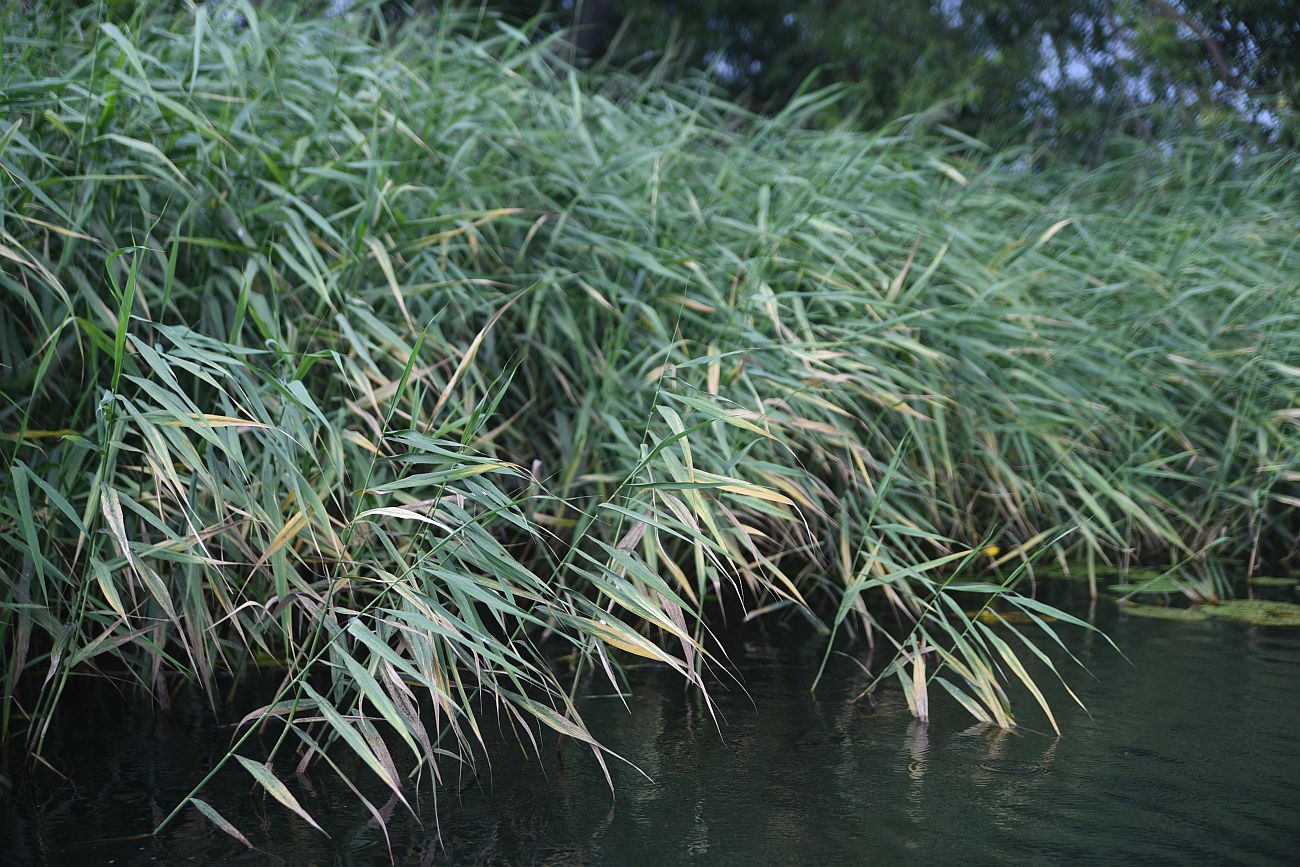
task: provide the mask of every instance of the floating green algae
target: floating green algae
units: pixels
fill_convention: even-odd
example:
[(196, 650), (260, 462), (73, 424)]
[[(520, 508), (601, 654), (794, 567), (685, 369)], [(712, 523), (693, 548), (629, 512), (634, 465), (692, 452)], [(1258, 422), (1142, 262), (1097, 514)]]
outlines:
[(287, 664), (286, 660), (279, 658), (259, 649), (253, 656), (253, 662), (256, 667), (265, 669), (270, 668), (285, 668)]
[[(1063, 573), (1060, 569), (1050, 569), (1050, 571), (1043, 571), (1043, 569), (1035, 569), (1034, 574), (1035, 581), (1088, 581), (1088, 571)], [(1104, 581), (1116, 577), (1114, 572), (1097, 572), (1097, 581)]]
[(1013, 610), (1009, 611), (995, 611), (991, 609), (984, 609), (977, 611), (964, 611), (967, 616), (989, 625), (1008, 624), (1027, 624), (1036, 622), (1057, 623), (1057, 618), (1044, 614), (1036, 615), (1037, 621), (1026, 612)]
[(1250, 584), (1254, 586), (1268, 588), (1280, 588), (1293, 586), (1300, 582), (1300, 579), (1292, 578), (1264, 576), (1259, 576), (1250, 579)]
[[(1083, 562), (1069, 564), (1068, 571), (1055, 563), (1048, 565), (1034, 567), (1033, 574), (1036, 580), (1066, 581), (1073, 582), (1087, 582), (1089, 578), (1088, 565)], [(1114, 566), (1100, 563), (1095, 565), (1093, 572), (1098, 582), (1110, 580), (1123, 580), (1129, 575), (1148, 572), (1152, 575), (1160, 574), (1149, 570), (1127, 570)]]
[(1203, 606), (1201, 610), (1209, 616), (1218, 617), (1259, 625), (1300, 627), (1300, 604), (1254, 599), (1246, 600), (1230, 600), (1213, 605)]
[(1208, 620), (1208, 615), (1199, 609), (1193, 608), (1178, 608), (1174, 607), (1150, 605), (1128, 602), (1121, 602), (1121, 609), (1123, 613), (1146, 618), (1181, 621), (1191, 622)]
[(1108, 591), (1122, 595), (1144, 593), (1175, 593), (1182, 592), (1184, 588), (1175, 581), (1173, 577), (1153, 572), (1131, 572), (1126, 576), (1129, 580), (1108, 586)]
[[(1039, 580), (1083, 582), (1088, 581), (1088, 575), (1085, 568), (1067, 573), (1060, 569), (1055, 568), (1051, 569), (1034, 569), (1034, 579)], [(1099, 573), (1098, 578), (1103, 577)]]

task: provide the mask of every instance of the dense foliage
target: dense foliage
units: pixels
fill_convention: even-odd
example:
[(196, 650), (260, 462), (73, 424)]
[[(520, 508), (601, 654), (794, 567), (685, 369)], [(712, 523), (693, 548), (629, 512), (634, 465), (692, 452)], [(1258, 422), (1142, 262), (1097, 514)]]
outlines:
[[(1190, 140), (1165, 154), (1140, 148), (1094, 171), (1024, 172), (1024, 153), (989, 153), (965, 138), (809, 127), (826, 95), (808, 94), (772, 118), (755, 117), (697, 85), (580, 76), (534, 38), (484, 20), (475, 33), (445, 15), (372, 43), (369, 17), (298, 18), (245, 5), (112, 22), (55, 4), (6, 21), (0, 70), (0, 356), (0, 636), (4, 735), (38, 752), (71, 676), (127, 678), (165, 702), (178, 672), (205, 689), (259, 661), (286, 670), (278, 696), (240, 727), (233, 751), (269, 793), (306, 818), (308, 810), (273, 776), (293, 749), (330, 764), (345, 750), (402, 798), (409, 789), (392, 744), (436, 775), (442, 756), (472, 753), (484, 712), (593, 744), (571, 701), (589, 677), (614, 678), (627, 654), (658, 660), (703, 689), (716, 667), (709, 627), (740, 606), (752, 617), (796, 613), (891, 650), (872, 669), (897, 683), (920, 718), (940, 687), (979, 719), (1011, 726), (1007, 677), (1041, 695), (1024, 664), (1040, 651), (1013, 627), (966, 613), (989, 605), (1025, 612), (1051, 637), (1047, 607), (1010, 589), (1030, 559), (1158, 564), (1222, 594), (1222, 562), (1295, 561), (1300, 365), (1296, 160), (1226, 153)], [(250, 753), (255, 724), (272, 733), (271, 756)]]

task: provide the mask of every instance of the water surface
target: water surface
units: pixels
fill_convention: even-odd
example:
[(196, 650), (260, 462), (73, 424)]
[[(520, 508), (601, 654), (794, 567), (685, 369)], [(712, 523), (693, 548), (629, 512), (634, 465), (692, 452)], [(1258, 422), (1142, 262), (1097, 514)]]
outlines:
[[(775, 629), (747, 634), (729, 649), (741, 683), (714, 687), (716, 717), (670, 673), (651, 667), (633, 670), (627, 708), (615, 697), (588, 698), (581, 709), (592, 732), (641, 770), (613, 761), (614, 797), (589, 754), (570, 743), (557, 753), (552, 739), (531, 759), (506, 742), (496, 744), (481, 777), (452, 779), (439, 790), (439, 829), (427, 786), (418, 805), (424, 828), (389, 803), (392, 850), (399, 863), (643, 864), (1088, 863), (1293, 863), (1300, 855), (1300, 630), (1263, 628), (1227, 622), (1179, 623), (1124, 617), (1104, 598), (1091, 613), (1124, 654), (1097, 635), (1069, 631), (1067, 643), (1090, 673), (1051, 651), (1089, 712), (1080, 711), (1059, 688), (1050, 691), (1063, 737), (1020, 695), (1021, 728), (1009, 733), (971, 723), (956, 704), (937, 700), (929, 726), (913, 723), (898, 690), (885, 690), (876, 706), (851, 700), (868, 680), (857, 662), (835, 655), (816, 695), (807, 691), (824, 645)], [(263, 851), (247, 852), (191, 812), (157, 839), (128, 839), (148, 829), (200, 778), (228, 738), (196, 696), (188, 696), (162, 718), (138, 704), (101, 696), (66, 721), (49, 755), (68, 783), (47, 772), (20, 776), (0, 797), (0, 859), (17, 864), (208, 863), (387, 864), (386, 840), (341, 784), (318, 772), (308, 778), (316, 797), (298, 792), (332, 835), (326, 840), (253, 791), (240, 771), (221, 775), (205, 797), (243, 829)], [(1089, 603), (1080, 599), (1071, 610), (1089, 616)]]

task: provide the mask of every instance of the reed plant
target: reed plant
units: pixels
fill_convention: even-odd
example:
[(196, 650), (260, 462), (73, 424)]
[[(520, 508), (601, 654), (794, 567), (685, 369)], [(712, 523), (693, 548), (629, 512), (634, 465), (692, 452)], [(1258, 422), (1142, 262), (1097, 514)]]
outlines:
[[(162, 704), (183, 681), (219, 700), (219, 681), (260, 664), (284, 669), (275, 698), (243, 720), (229, 755), (285, 806), (316, 824), (285, 782), (297, 760), (337, 768), (349, 754), (403, 802), (416, 781), (474, 753), (487, 717), (535, 738), (548, 727), (605, 755), (574, 703), (592, 677), (620, 681), (620, 662), (639, 656), (672, 668), (704, 694), (726, 662), (712, 633), (729, 618), (805, 616), (834, 641), (881, 648), (875, 681), (895, 681), (921, 720), (939, 689), (981, 721), (1012, 726), (1007, 679), (1023, 684), (1057, 725), (1036, 678), (1053, 672), (1034, 638), (996, 614), (1013, 610), (1046, 640), (1079, 621), (1015, 590), (1041, 566), (1153, 564), (1223, 596), (1233, 571), (1294, 562), (1300, 475), (1300, 169), (1295, 158), (1186, 141), (1162, 150), (1116, 141), (1114, 158), (1086, 172), (1028, 152), (999, 152), (916, 119), (873, 132), (817, 124), (834, 91), (804, 92), (776, 117), (757, 117), (713, 95), (704, 81), (573, 68), (550, 41), (481, 16), (417, 16), (395, 31), (367, 4), (331, 18), (272, 4), (140, 4), (131, 18), (41, 1), (24, 11), (10, 3), (0, 42), (0, 662), (4, 740), (38, 754), (72, 678), (127, 680)], [(197, 789), (187, 803), (243, 839)]]

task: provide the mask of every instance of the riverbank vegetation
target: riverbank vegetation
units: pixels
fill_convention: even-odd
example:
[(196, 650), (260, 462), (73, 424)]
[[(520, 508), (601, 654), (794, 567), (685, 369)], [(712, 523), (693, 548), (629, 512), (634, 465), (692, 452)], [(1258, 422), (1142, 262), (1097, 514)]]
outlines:
[[(833, 91), (806, 92), (773, 117), (753, 116), (695, 81), (581, 72), (531, 36), (489, 20), (440, 15), (388, 33), (374, 16), (303, 17), (269, 6), (140, 15), (122, 21), (40, 4), (7, 22), (0, 75), (0, 457), (0, 654), (5, 742), (38, 754), (72, 679), (109, 678), (163, 703), (180, 682), (194, 682), (218, 704), (224, 679), (260, 665), (284, 669), (277, 695), (236, 730), (231, 753), (279, 801), (310, 822), (310, 807), (282, 784), (299, 760), (324, 767), (352, 754), (401, 800), (455, 758), (472, 756), (483, 717), (516, 725), (525, 744), (545, 726), (601, 752), (573, 701), (591, 679), (619, 680), (619, 660), (650, 658), (704, 691), (725, 666), (711, 633), (744, 618), (803, 617), (862, 657), (925, 720), (933, 694), (951, 695), (975, 718), (1010, 727), (1007, 681), (1021, 683), (1052, 714), (1034, 678), (1053, 675), (1030, 635), (1060, 640), (1085, 624), (1022, 593), (1037, 570), (1148, 566), (1200, 597), (1231, 595), (1230, 578), (1294, 566), (1300, 473), (1299, 172), (1295, 158), (1187, 139), (1163, 149), (1115, 140), (1111, 159), (1085, 171), (1028, 151), (992, 151), (953, 131), (903, 121), (873, 133), (816, 123)], [(986, 622), (992, 608), (1028, 623)]]

